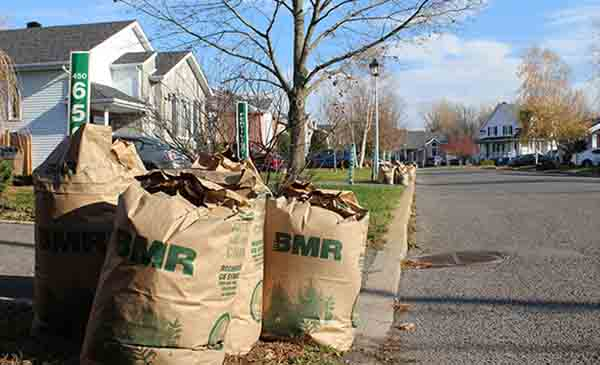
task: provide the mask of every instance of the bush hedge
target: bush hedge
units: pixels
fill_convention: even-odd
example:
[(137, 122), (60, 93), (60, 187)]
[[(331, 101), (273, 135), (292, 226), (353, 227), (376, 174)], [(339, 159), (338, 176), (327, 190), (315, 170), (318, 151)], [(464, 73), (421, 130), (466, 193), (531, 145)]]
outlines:
[(482, 160), (480, 164), (482, 166), (495, 166), (495, 161), (491, 160)]
[(9, 162), (7, 161), (0, 161), (0, 195), (5, 191), (10, 182), (12, 175), (12, 168)]

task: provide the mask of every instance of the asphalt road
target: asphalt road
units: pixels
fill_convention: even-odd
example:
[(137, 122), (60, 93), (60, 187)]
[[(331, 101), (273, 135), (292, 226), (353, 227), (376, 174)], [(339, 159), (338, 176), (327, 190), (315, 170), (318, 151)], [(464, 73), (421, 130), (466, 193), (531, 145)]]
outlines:
[(477, 170), (430, 170), (420, 169), (417, 182), (418, 243), (428, 254), (469, 250), (499, 250), (509, 256), (504, 262), (437, 269), (410, 270), (403, 274), (400, 301), (411, 304), (411, 311), (397, 316), (397, 323), (412, 322), (416, 324), (415, 332), (393, 331), (394, 362), (428, 364), (600, 364), (600, 179), (587, 179)]

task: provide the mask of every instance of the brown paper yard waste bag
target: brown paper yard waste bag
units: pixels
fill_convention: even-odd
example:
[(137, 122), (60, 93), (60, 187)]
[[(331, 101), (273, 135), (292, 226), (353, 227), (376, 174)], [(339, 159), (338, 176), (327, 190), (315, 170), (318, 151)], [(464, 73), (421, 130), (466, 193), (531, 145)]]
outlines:
[(379, 183), (391, 185), (394, 184), (394, 179), (395, 169), (393, 166), (386, 164), (382, 164), (379, 168), (378, 181)]
[(401, 163), (397, 162), (394, 167), (395, 171), (394, 176), (394, 184), (406, 186), (408, 186), (411, 178), (410, 173), (410, 167)]
[(225, 341), (225, 353), (233, 355), (244, 355), (248, 353), (259, 339), (262, 327), (263, 271), (263, 244), (265, 209), (266, 197), (271, 194), (251, 161), (237, 162), (223, 154), (209, 155), (201, 154), (197, 161), (193, 163), (193, 169), (187, 170), (195, 175), (209, 180), (234, 191), (247, 198), (254, 216), (246, 242), (244, 263), (240, 275), (239, 290), (235, 299), (231, 315), (231, 320)]
[(82, 341), (106, 249), (106, 244), (111, 233), (118, 196), (134, 181), (134, 175), (146, 173), (134, 145), (122, 141), (112, 142), (111, 127), (85, 124), (73, 136), (66, 138), (34, 172), (35, 196), (35, 233), (36, 249), (35, 253), (34, 318), (32, 331), (35, 335), (50, 336), (56, 335), (78, 342)]
[(283, 197), (268, 200), (265, 230), (265, 265), (263, 331), (264, 337), (288, 337), (308, 335), (318, 343), (332, 347), (341, 352), (351, 348), (357, 323), (357, 301), (361, 284), (361, 273), (365, 250), (369, 218), (367, 210), (360, 207), (353, 192), (320, 190), (306, 184), (294, 183), (286, 191)]
[(186, 172), (171, 173), (164, 171), (154, 171), (139, 178), (141, 185), (133, 184), (120, 196), (113, 234), (110, 239), (80, 358), (82, 364), (161, 364), (221, 364), (225, 358), (224, 345), (238, 288), (247, 239), (254, 218), (248, 201), (240, 195), (219, 185)]

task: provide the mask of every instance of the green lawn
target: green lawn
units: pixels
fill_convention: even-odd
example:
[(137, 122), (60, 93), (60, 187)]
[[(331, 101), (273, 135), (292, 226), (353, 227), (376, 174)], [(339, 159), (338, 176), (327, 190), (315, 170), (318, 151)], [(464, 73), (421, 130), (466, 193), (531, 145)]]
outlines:
[(35, 199), (32, 186), (9, 186), (0, 199), (0, 219), (23, 221), (34, 221), (34, 205)]
[(361, 205), (369, 210), (370, 218), (368, 237), (369, 245), (378, 249), (382, 249), (385, 243), (383, 237), (386, 232), (393, 218), (392, 213), (393, 209), (397, 206), (403, 191), (403, 187), (399, 186), (375, 185), (339, 185), (317, 184), (322, 188), (338, 190), (349, 190), (354, 192)]
[[(322, 168), (316, 168), (314, 169), (308, 169), (304, 170), (301, 176), (316, 183), (323, 182), (323, 183), (330, 182), (348, 182), (348, 170), (339, 168), (338, 170)], [(370, 182), (371, 178), (371, 169), (369, 168), (354, 169), (354, 183), (365, 182)], [(282, 178), (280, 173), (270, 172), (262, 172), (261, 175), (264, 181), (268, 182), (270, 185)]]
[[(306, 175), (312, 177), (312, 181), (317, 182), (348, 182), (348, 169), (306, 169)], [(354, 182), (367, 182), (371, 180), (371, 168), (358, 168), (354, 170)]]

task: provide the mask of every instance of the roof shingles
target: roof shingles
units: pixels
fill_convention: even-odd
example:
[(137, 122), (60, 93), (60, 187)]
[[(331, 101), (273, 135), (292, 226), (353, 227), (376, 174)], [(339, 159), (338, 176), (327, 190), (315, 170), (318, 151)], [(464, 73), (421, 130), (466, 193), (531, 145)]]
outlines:
[(166, 74), (175, 66), (186, 56), (192, 52), (190, 51), (175, 51), (173, 52), (159, 52), (157, 55), (157, 61), (156, 72), (153, 74), (156, 76), (163, 76)]
[(46, 27), (4, 30), (0, 32), (0, 46), (11, 58), (16, 65), (37, 64), (56, 62), (68, 62), (71, 51), (88, 51), (135, 21), (128, 20), (126, 21)]
[(116, 60), (112, 64), (136, 64), (143, 63), (156, 53), (148, 50), (148, 52), (129, 52), (122, 55)]

